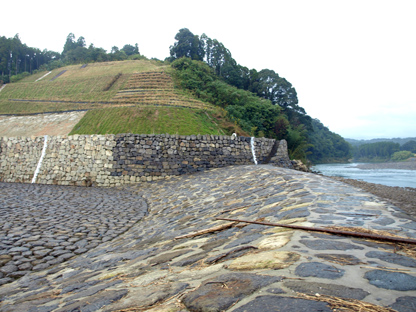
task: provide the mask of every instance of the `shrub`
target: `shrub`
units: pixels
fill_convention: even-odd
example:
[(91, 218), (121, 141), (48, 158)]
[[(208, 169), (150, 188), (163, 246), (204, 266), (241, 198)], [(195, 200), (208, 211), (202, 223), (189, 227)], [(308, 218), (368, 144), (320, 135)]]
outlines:
[(396, 152), (392, 155), (391, 160), (396, 161), (402, 161), (414, 156), (413, 153), (412, 153), (408, 151), (398, 151), (400, 152)]
[(24, 73), (19, 73), (21, 74), (11, 76), (10, 81), (12, 83), (16, 82), (30, 75), (30, 73), (28, 72), (22, 72)]

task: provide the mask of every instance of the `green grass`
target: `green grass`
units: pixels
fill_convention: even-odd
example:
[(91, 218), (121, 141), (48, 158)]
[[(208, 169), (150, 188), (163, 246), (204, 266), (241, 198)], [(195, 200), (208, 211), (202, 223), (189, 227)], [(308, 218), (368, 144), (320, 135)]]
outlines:
[(65, 111), (86, 109), (87, 106), (85, 105), (70, 103), (57, 103), (47, 102), (43, 103), (33, 102), (17, 102), (4, 100), (0, 100), (0, 114), (4, 114), (25, 115), (37, 113), (52, 112)]
[(70, 134), (109, 134), (128, 133), (151, 134), (178, 134), (182, 135), (205, 134), (223, 135), (225, 134), (217, 124), (213, 122), (212, 112), (198, 109), (194, 109), (175, 107), (122, 107), (90, 110), (74, 128)]

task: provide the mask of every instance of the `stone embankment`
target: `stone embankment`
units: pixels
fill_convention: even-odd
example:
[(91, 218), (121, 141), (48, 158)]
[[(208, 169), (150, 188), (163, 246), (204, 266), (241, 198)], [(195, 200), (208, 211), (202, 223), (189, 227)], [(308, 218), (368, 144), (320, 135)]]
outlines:
[(109, 187), (140, 182), (147, 182), (189, 173), (233, 165), (242, 165), (253, 164), (255, 158), (260, 164), (269, 161), (279, 166), (291, 168), (292, 164), (288, 157), (286, 141), (276, 141), (271, 139), (206, 135), (192, 135), (188, 136), (174, 135), (155, 135), (120, 134), (116, 135), (86, 135), (4, 138), (0, 138), (0, 181), (7, 182), (34, 182), (42, 184), (75, 185), (92, 185)]
[(370, 231), (416, 239), (416, 224), (403, 211), (373, 195), (351, 186), (319, 175), (265, 165), (248, 165), (215, 169), (153, 182), (127, 185), (116, 188), (81, 188), (30, 184), (0, 183), (0, 208), (7, 213), (0, 226), (1, 248), (0, 311), (239, 311), (383, 311), (413, 312), (416, 305), (416, 263), (414, 246), (360, 238), (217, 220), (217, 217), (318, 227), (333, 227), (352, 228), (356, 231)]

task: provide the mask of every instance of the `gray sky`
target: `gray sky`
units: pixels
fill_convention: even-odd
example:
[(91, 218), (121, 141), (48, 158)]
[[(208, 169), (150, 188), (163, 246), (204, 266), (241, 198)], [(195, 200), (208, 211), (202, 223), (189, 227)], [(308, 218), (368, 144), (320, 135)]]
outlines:
[(20, 1), (17, 8), (15, 2), (2, 3), (2, 19), (1, 36), (12, 37), (18, 33), (22, 41), (31, 47), (61, 52), (67, 36), (71, 32), (86, 39), (87, 46), (91, 43), (108, 51), (115, 45), (121, 48), (125, 45), (138, 43), (141, 55), (163, 59), (169, 55), (169, 46), (175, 42), (174, 37), (180, 28), (187, 28), (196, 35), (206, 34), (211, 38), (219, 40), (230, 50), (235, 60), (241, 65), (259, 70), (266, 68), (273, 70), (290, 82), (297, 90), (299, 103), (312, 118), (317, 118), (332, 131), (344, 137), (359, 139), (405, 137), (416, 137), (416, 17), (416, 0), (316, 0), (232, 1), (228, 0), (192, 1), (129, 1), (95, 1), (90, 0), (62, 2), (39, 0), (35, 1)]

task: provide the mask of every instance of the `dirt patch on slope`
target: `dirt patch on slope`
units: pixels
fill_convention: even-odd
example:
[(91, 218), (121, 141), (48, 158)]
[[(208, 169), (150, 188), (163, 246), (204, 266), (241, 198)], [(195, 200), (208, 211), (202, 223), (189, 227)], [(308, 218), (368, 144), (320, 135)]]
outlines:
[(86, 111), (75, 111), (77, 112), (54, 113), (50, 113), (25, 116), (0, 116), (0, 137), (22, 137), (50, 135), (68, 135), (74, 127), (86, 113)]

